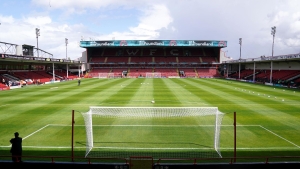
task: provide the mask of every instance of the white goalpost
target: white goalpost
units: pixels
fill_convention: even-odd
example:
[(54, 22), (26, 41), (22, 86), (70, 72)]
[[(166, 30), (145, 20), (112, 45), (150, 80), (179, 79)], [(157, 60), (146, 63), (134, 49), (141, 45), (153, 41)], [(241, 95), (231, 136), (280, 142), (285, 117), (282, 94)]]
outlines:
[(161, 73), (159, 72), (146, 72), (146, 78), (161, 78)]
[(220, 146), (220, 133), (222, 120), (224, 114), (219, 111), (217, 107), (103, 107), (91, 106), (88, 112), (81, 113), (84, 119), (86, 132), (86, 150), (85, 157), (119, 157), (126, 158), (130, 156), (154, 156), (158, 158), (174, 158), (178, 157), (189, 158), (189, 157), (198, 158), (204, 157), (206, 158), (221, 157)]
[(114, 78), (114, 73), (98, 73), (98, 78)]

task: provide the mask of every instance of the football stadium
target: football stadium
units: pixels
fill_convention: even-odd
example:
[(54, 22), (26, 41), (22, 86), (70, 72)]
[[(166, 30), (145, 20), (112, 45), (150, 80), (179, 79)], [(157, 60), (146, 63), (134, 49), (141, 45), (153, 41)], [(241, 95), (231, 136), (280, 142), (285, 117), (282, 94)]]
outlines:
[(81, 40), (79, 46), (85, 49), (78, 60), (58, 59), (48, 52), (29, 45), (20, 45), (0, 41), (1, 50), (0, 71), (1, 82), (0, 87), (0, 135), (0, 166), (14, 166), (10, 152), (11, 146), (9, 141), (17, 131), (22, 139), (22, 152), (20, 165), (27, 167), (46, 167), (50, 165), (56, 167), (126, 169), (210, 168), (214, 167), (233, 168), (262, 167), (266, 168), (281, 167), (296, 167), (300, 165), (300, 89), (300, 54), (294, 54), (267, 56), (234, 60), (228, 58), (222, 50), (227, 47), (227, 40), (125, 40), (89, 41)]

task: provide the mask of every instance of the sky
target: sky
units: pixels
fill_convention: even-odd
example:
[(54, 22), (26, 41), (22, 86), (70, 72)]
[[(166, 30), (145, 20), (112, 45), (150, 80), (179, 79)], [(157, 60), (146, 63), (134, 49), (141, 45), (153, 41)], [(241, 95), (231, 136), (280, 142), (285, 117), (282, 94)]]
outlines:
[[(25, 44), (37, 47), (42, 50), (52, 54), (54, 58), (69, 58), (73, 60), (80, 58), (86, 49), (79, 46), (81, 40), (195, 40), (214, 40), (227, 41), (227, 47), (222, 49), (225, 53), (227, 57), (234, 59), (256, 58), (263, 55), (268, 56), (272, 56), (272, 50), (274, 56), (300, 53), (300, 0), (8, 0), (0, 0), (0, 42), (22, 45)], [(277, 28), (274, 37), (271, 33), (271, 28), (275, 26)], [(36, 37), (36, 28), (40, 29), (40, 36)], [(66, 38), (68, 39), (68, 44), (64, 43)], [(241, 45), (239, 39), (242, 38)]]

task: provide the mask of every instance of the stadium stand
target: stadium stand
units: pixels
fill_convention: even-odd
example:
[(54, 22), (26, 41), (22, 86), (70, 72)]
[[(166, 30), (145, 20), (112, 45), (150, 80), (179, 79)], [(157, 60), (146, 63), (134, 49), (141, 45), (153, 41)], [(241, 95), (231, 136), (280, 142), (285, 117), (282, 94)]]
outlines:
[(195, 68), (181, 68), (179, 69), (181, 73), (180, 76), (183, 77), (193, 77), (194, 78), (198, 76), (196, 71)]
[[(127, 72), (128, 72), (128, 69), (126, 68), (112, 68), (111, 73), (114, 73), (115, 78), (121, 78), (124, 71)], [(127, 73), (126, 74), (127, 76)]]
[(201, 78), (207, 78), (220, 77), (220, 75), (217, 70), (216, 68), (207, 68), (209, 69), (205, 68), (197, 68), (196, 70), (198, 74), (198, 77)]
[[(274, 84), (278, 84), (288, 86), (299, 86), (297, 83), (300, 81), (296, 78), (299, 78), (300, 74), (300, 70), (273, 70), (272, 73), (272, 81)], [(228, 77), (232, 78), (241, 79), (248, 80), (252, 81), (254, 77), (256, 82), (262, 82), (262, 83), (271, 81), (270, 80), (270, 75), (271, 71), (269, 70), (256, 70), (254, 74), (253, 72), (255, 71), (252, 69), (244, 69), (240, 71), (240, 78), (239, 77), (239, 72), (235, 72)]]
[(133, 63), (145, 64), (148, 63), (153, 62), (153, 57), (151, 56), (131, 56), (130, 59), (130, 61), (128, 62)]
[(179, 75), (178, 69), (176, 68), (156, 68), (155, 67), (154, 72), (158, 72), (161, 73), (161, 76), (166, 78), (167, 77), (178, 77)]
[[(128, 69), (128, 77), (144, 77), (146, 71), (141, 69), (154, 69), (151, 71), (157, 71), (155, 72), (163, 71), (162, 77), (170, 77), (179, 76), (178, 68), (187, 68), (185, 76), (180, 77), (197, 77), (198, 75), (195, 69), (200, 66), (202, 69), (207, 69), (207, 71), (201, 71), (201, 75), (208, 77), (220, 77), (212, 73), (208, 70), (216, 67), (210, 64), (214, 63), (218, 63), (218, 53), (215, 49), (203, 48), (178, 48), (174, 47), (168, 48), (128, 48), (111, 48), (103, 47), (105, 48), (93, 49), (89, 49), (90, 53), (91, 53), (89, 59), (91, 68), (89, 74), (97, 72), (100, 72), (99, 69), (103, 69), (104, 72), (108, 72), (107, 68), (113, 69), (118, 68)], [(206, 66), (201, 66), (202, 62)], [(114, 77), (119, 77), (118, 75)]]
[(153, 72), (153, 69), (151, 68), (130, 68), (128, 69), (128, 73), (127, 77), (135, 78), (142, 77), (146, 77), (146, 73), (149, 72)]

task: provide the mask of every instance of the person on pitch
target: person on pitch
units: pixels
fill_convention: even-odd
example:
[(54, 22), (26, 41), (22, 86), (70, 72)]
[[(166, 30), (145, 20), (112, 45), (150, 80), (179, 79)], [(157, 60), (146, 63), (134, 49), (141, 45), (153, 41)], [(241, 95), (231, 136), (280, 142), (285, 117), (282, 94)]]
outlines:
[(17, 132), (15, 132), (14, 135), (15, 137), (10, 140), (11, 145), (11, 149), (10, 152), (12, 155), (12, 161), (15, 162), (22, 162), (21, 158), (22, 154), (22, 139), (23, 138), (19, 137), (19, 133)]

